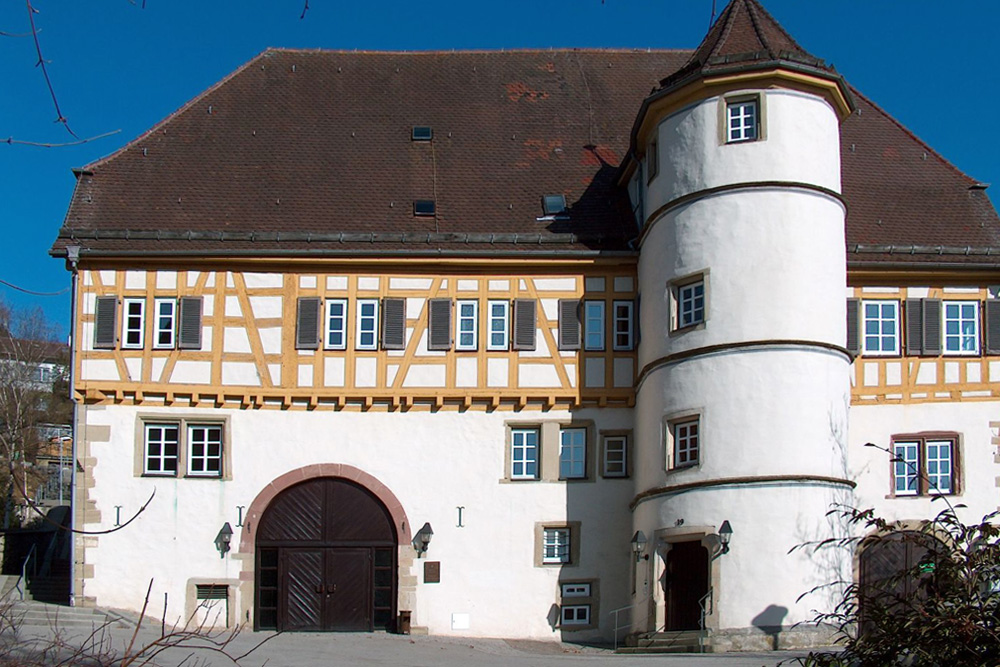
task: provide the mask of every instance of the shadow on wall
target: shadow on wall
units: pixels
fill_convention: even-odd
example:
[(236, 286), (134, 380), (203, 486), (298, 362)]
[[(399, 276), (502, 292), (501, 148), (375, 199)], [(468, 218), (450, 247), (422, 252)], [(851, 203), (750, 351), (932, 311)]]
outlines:
[(781, 632), (783, 622), (788, 613), (788, 608), (772, 604), (752, 619), (753, 626), (757, 628), (770, 637), (771, 641), (771, 650), (778, 650), (779, 644), (779, 636)]

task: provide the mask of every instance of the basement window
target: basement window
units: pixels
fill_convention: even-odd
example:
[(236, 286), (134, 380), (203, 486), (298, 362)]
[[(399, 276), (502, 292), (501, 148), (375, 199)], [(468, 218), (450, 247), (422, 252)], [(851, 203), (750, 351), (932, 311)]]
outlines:
[(435, 200), (415, 200), (413, 206), (414, 216), (435, 216), (436, 214)]
[(543, 211), (545, 215), (555, 215), (565, 212), (566, 208), (566, 203), (565, 196), (561, 194), (552, 194), (550, 195), (544, 195), (542, 199)]
[(413, 126), (411, 136), (412, 141), (431, 141), (433, 137), (433, 131), (431, 127), (427, 126)]

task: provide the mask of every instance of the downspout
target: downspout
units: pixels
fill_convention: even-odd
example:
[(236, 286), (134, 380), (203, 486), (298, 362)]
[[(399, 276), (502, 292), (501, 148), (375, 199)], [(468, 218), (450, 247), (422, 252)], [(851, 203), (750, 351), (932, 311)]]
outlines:
[(69, 584), (69, 603), (71, 607), (76, 607), (76, 545), (77, 473), (78, 431), (77, 427), (78, 411), (78, 403), (76, 399), (75, 386), (76, 375), (75, 371), (76, 351), (77, 301), (78, 269), (80, 246), (73, 245), (67, 247), (67, 267), (71, 272), (71, 318), (69, 338), (70, 346), (70, 370), (69, 391), (72, 404), (71, 433), (72, 440), (71, 449), (70, 527), (69, 546), (70, 573)]

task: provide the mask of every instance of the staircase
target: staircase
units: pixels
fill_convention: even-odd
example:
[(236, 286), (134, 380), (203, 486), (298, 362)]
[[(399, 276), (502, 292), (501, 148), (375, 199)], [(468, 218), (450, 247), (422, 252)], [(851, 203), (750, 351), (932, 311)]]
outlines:
[(627, 646), (617, 649), (616, 653), (627, 654), (655, 654), (678, 653), (708, 653), (712, 652), (709, 636), (703, 636), (702, 631), (696, 630), (686, 631), (665, 631), (654, 633), (645, 633), (634, 636), (627, 641)]
[(91, 630), (107, 625), (118, 627), (130, 627), (130, 623), (122, 617), (93, 608), (71, 607), (29, 600), (13, 602), (9, 617), (13, 619), (16, 626), (20, 628), (44, 627), (54, 629), (77, 628)]
[(54, 561), (46, 575), (37, 575), (29, 579), (27, 587), (27, 596), (36, 601), (60, 605), (69, 605), (70, 575), (70, 565), (68, 561)]

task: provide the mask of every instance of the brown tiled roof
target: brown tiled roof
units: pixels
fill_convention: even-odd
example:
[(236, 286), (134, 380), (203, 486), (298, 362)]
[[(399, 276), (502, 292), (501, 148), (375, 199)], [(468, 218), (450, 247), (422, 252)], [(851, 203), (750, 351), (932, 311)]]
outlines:
[[(636, 232), (626, 195), (613, 180), (628, 148), (633, 120), (651, 86), (691, 60), (691, 52), (583, 50), (485, 52), (386, 53), (272, 50), (265, 52), (121, 150), (84, 168), (53, 254), (64, 255), (67, 244), (80, 243), (84, 256), (151, 254), (224, 256), (346, 254), (474, 255), (627, 252)], [(850, 262), (990, 263), (1000, 252), (1000, 220), (982, 189), (868, 100), (855, 92), (858, 110), (842, 124), (843, 191), (849, 207), (847, 237)], [(761, 48), (786, 52), (796, 44), (775, 24), (753, 22), (756, 3), (739, 0), (730, 5), (732, 29), (714, 42), (735, 45), (734, 36), (756, 24)], [(541, 196), (564, 193), (570, 206), (566, 219), (542, 219)], [(437, 217), (414, 217), (414, 199), (436, 199)], [(433, 127), (433, 143), (410, 141), (413, 125)]]

